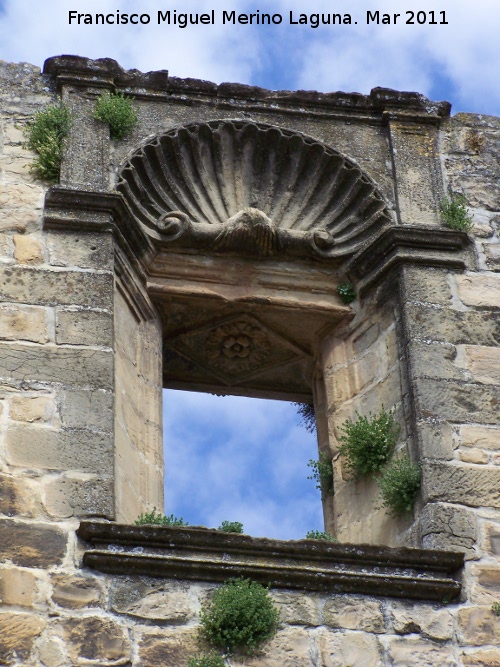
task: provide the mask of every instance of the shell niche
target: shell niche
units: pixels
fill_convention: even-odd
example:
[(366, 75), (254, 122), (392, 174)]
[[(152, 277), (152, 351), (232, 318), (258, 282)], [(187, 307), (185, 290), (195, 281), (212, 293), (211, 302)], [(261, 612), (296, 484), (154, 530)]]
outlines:
[(392, 220), (387, 205), (374, 184), (355, 163), (331, 148), (309, 137), (272, 126), (243, 121), (223, 120), (184, 126), (170, 131), (147, 142), (134, 152), (122, 169), (117, 189), (123, 194), (133, 214), (147, 227), (155, 229), (160, 218), (170, 211), (186, 216), (193, 225), (224, 225), (242, 211), (250, 209), (261, 211), (277, 229), (293, 232), (326, 232), (335, 244), (336, 254), (345, 254)]

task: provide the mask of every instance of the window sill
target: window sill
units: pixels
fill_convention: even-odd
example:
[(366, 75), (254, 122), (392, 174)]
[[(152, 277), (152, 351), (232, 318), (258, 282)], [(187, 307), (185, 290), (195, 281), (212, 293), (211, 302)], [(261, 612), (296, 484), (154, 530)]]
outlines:
[(455, 577), (462, 566), (464, 557), (463, 553), (421, 549), (393, 548), (381, 546), (344, 544), (315, 540), (283, 541), (222, 532), (217, 530), (195, 527), (134, 526), (100, 522), (83, 521), (77, 532), (78, 536), (92, 546), (84, 552), (83, 565), (105, 573), (135, 575), (214, 582), (222, 582), (232, 577), (243, 576), (275, 588), (282, 588), (341, 593), (353, 593), (445, 602), (453, 600), (460, 594), (461, 586)]

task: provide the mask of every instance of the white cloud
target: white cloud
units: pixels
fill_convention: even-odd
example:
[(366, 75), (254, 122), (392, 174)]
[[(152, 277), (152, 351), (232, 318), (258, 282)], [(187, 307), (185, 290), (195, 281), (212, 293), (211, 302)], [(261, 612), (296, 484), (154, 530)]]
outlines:
[(299, 419), (294, 406), (284, 402), (249, 399), (238, 397), (217, 397), (186, 392), (166, 391), (164, 401), (164, 426), (166, 478), (166, 512), (182, 516), (191, 522), (217, 528), (223, 520), (242, 521), (246, 533), (254, 535), (264, 535), (289, 539), (304, 537), (308, 529), (323, 529), (320, 497), (312, 482), (306, 479), (309, 473), (308, 460), (317, 456), (316, 438), (297, 425)]
[[(261, 11), (282, 12), (284, 23), (276, 27), (207, 25), (182, 29), (164, 26), (68, 26), (69, 9), (84, 13), (141, 11), (155, 16), (158, 10), (174, 9), (173, 1), (93, 0), (46, 0), (41, 8), (35, 10), (32, 0), (4, 0), (0, 23), (0, 54), (5, 60), (30, 62), (41, 65), (46, 57), (63, 53), (115, 58), (125, 67), (145, 70), (168, 69), (173, 76), (201, 78), (216, 81), (233, 80), (266, 86), (367, 92), (376, 85), (418, 91), (436, 98), (449, 97), (459, 109), (500, 114), (500, 90), (496, 84), (500, 61), (500, 41), (497, 34), (500, 9), (496, 0), (422, 0), (408, 3), (402, 8), (400, 0), (383, 0), (375, 5), (381, 12), (392, 14), (414, 9), (422, 11), (445, 11), (449, 25), (404, 25), (405, 15), (395, 25), (365, 25), (366, 10), (375, 6), (369, 1), (337, 0), (334, 6), (327, 0), (277, 0), (260, 7)], [(315, 29), (305, 26), (287, 26), (289, 9), (298, 12), (350, 12), (359, 25), (325, 26)], [(228, 4), (220, 0), (186, 0), (177, 11), (196, 12), (227, 9), (251, 12), (260, 6), (245, 0), (236, 0)]]

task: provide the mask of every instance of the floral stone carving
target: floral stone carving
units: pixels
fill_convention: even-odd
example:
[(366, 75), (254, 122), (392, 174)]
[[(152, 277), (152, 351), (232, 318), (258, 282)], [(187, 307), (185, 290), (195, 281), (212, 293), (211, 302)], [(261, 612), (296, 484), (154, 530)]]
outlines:
[(277, 333), (268, 328), (253, 316), (242, 314), (225, 320), (209, 324), (186, 333), (176, 336), (165, 341), (166, 345), (206, 370), (213, 376), (227, 385), (235, 384), (257, 375), (271, 368), (292, 362), (307, 355), (307, 353)]

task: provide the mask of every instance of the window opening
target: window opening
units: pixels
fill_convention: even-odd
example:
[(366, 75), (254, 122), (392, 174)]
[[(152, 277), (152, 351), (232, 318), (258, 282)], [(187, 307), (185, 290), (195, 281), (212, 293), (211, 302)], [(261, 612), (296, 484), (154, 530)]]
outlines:
[(231, 396), (217, 396), (186, 391), (163, 390), (165, 469), (165, 513), (181, 517), (190, 524), (218, 528), (225, 520), (242, 522), (246, 534), (283, 539), (302, 539), (309, 530), (324, 530), (322, 509), (319, 493), (309, 478), (308, 460), (318, 457), (316, 436), (301, 426), (296, 404), (281, 401)]

